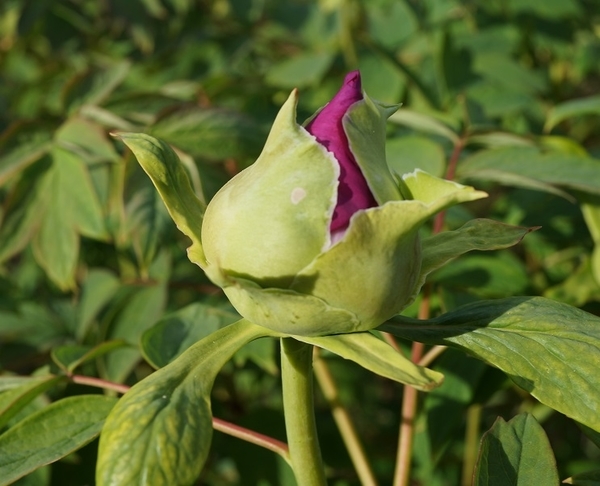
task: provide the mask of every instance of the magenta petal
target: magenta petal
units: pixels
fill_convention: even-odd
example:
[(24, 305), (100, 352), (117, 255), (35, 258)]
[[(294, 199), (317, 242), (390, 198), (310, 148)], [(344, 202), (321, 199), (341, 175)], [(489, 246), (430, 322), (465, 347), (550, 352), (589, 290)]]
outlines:
[(330, 228), (331, 233), (346, 230), (351, 217), (356, 211), (378, 206), (357, 163), (349, 148), (347, 137), (343, 128), (342, 121), (343, 117), (352, 104), (363, 99), (362, 95), (360, 75), (359, 71), (354, 71), (347, 75), (340, 90), (306, 127), (307, 131), (313, 135), (328, 151), (332, 152), (340, 165), (340, 171), (337, 204), (335, 208)]

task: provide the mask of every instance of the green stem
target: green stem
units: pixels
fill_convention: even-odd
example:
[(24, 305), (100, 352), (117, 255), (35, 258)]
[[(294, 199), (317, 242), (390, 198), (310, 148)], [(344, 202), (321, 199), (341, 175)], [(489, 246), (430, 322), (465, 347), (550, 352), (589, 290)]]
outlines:
[(299, 486), (325, 486), (326, 482), (317, 434), (314, 413), (312, 365), (313, 346), (295, 340), (291, 338), (281, 338), (281, 365), (284, 411), (288, 445), (292, 468)]

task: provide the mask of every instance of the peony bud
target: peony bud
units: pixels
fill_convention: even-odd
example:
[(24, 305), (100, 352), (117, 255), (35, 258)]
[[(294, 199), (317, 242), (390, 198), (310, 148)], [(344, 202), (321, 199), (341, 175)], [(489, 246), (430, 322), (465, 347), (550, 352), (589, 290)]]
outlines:
[(417, 230), (433, 214), (450, 205), (484, 196), (469, 188), (419, 172), (406, 175), (398, 182), (392, 177), (385, 160), (385, 126), (387, 118), (398, 108), (381, 105), (361, 93), (359, 72), (349, 73), (337, 95), (302, 128), (296, 122), (297, 90), (293, 92), (278, 114), (261, 155), (254, 164), (231, 179), (215, 196), (206, 209), (201, 235), (206, 261), (203, 265), (209, 278), (223, 289), (240, 314), (256, 324), (291, 335), (318, 335), (364, 331), (378, 326), (411, 303), (420, 286), (421, 248)]

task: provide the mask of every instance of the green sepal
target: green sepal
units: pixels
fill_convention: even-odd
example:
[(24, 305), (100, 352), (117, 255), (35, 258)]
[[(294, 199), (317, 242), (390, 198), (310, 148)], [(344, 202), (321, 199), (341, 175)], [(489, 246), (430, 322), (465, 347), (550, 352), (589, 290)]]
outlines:
[(114, 135), (121, 139), (133, 152), (144, 171), (148, 174), (164, 202), (171, 217), (176, 224), (179, 230), (192, 240), (192, 244), (188, 249), (188, 256), (191, 261), (203, 268), (207, 267), (201, 239), (201, 228), (204, 214), (206, 207), (193, 191), (188, 175), (183, 165), (173, 150), (167, 143), (145, 134), (139, 133), (118, 133)]
[(334, 158), (305, 130), (296, 123), (297, 92), (294, 90), (277, 115), (262, 153), (255, 163), (230, 180), (215, 196), (208, 206), (202, 230), (202, 240), (210, 266), (215, 266), (232, 275), (250, 278), (264, 286), (285, 287), (296, 273), (304, 267), (330, 243), (329, 224), (336, 201), (336, 191), (339, 168)]
[(298, 340), (325, 349), (346, 359), (352, 360), (364, 368), (386, 378), (412, 386), (423, 391), (429, 391), (442, 383), (444, 378), (441, 373), (418, 365), (403, 356), (389, 345), (369, 332), (360, 332), (356, 333), (314, 337), (302, 336), (292, 336)]
[[(394, 201), (382, 206), (357, 213), (353, 218), (345, 237), (326, 252), (321, 254), (296, 276), (291, 288), (299, 293), (310, 294), (323, 300), (333, 307), (350, 310), (358, 317), (360, 324), (356, 330), (367, 330), (377, 326), (403, 309), (412, 295), (420, 271), (421, 257), (418, 229), (429, 214), (421, 203), (413, 201)], [(331, 327), (329, 334), (349, 331)]]
[(223, 287), (225, 293), (238, 312), (254, 323), (281, 333), (312, 336), (336, 333), (356, 332), (359, 328), (360, 323), (356, 316), (347, 310), (333, 307), (316, 297), (299, 293), (292, 290), (272, 288), (263, 289), (252, 281), (239, 278), (229, 278)]
[[(486, 194), (467, 186), (437, 178), (421, 171), (405, 175), (405, 184), (411, 195), (418, 196), (420, 200), (391, 201), (382, 206), (359, 212), (354, 215), (344, 238), (326, 252), (321, 254), (308, 266), (299, 273), (290, 288), (294, 290), (321, 298), (331, 306), (351, 310), (360, 320), (359, 330), (372, 329), (410, 305), (420, 289), (421, 248), (417, 231), (431, 216), (452, 205), (484, 197)], [(332, 328), (331, 333), (344, 332)]]
[(212, 436), (212, 418), (210, 394), (216, 375), (233, 354), (250, 341), (262, 337), (279, 335), (243, 319), (211, 334), (195, 344), (175, 360), (132, 387), (119, 401), (107, 419), (100, 438), (96, 483), (100, 486), (138, 485), (143, 486), (168, 486), (193, 484), (200, 473), (208, 454)]
[(355, 158), (368, 185), (378, 204), (382, 205), (389, 201), (402, 200), (402, 196), (386, 162), (385, 144), (386, 140), (386, 127), (387, 119), (398, 109), (399, 105), (387, 106), (371, 99), (367, 94), (363, 93), (363, 100), (356, 102), (350, 107), (344, 116), (342, 122), (349, 143), (350, 149)]

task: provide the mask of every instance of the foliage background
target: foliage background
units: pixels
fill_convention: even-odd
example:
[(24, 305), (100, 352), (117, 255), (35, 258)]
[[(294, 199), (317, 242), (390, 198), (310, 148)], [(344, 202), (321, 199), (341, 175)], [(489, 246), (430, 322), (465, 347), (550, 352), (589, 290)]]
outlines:
[[(404, 105), (388, 126), (388, 157), (391, 168), (400, 174), (420, 167), (440, 177), (446, 174), (490, 192), (489, 199), (448, 211), (445, 226), (452, 230), (473, 217), (488, 217), (513, 224), (542, 227), (514, 250), (465, 256), (432, 275), (432, 316), (476, 299), (539, 294), (600, 314), (600, 160), (600, 3), (596, 0), (495, 0), (488, 1), (418, 0), (127, 0), (4, 0), (0, 6), (0, 364), (2, 378), (56, 371), (66, 353), (87, 350), (107, 342), (113, 342), (77, 372), (131, 385), (152, 371), (142, 358), (140, 342), (158, 336), (166, 343), (178, 329), (191, 342), (236, 318), (218, 291), (185, 256), (186, 240), (176, 230), (151, 184), (124, 147), (109, 136), (110, 131), (143, 131), (172, 143), (186, 165), (199, 195), (208, 200), (229, 177), (256, 159), (277, 109), (294, 86), (301, 89), (299, 120), (305, 119), (333, 95), (347, 71), (360, 67), (365, 88), (374, 99)], [(475, 461), (477, 440), (499, 415), (507, 418), (528, 410), (543, 424), (553, 446), (562, 478), (595, 468), (600, 452), (573, 423), (516, 388), (503, 374), (457, 352), (448, 350), (433, 366), (447, 375), (445, 386), (422, 398), (414, 452), (415, 484), (435, 485), (471, 484), (462, 467)], [(276, 347), (263, 339), (242, 350), (217, 379), (212, 399), (216, 416), (284, 439)], [(332, 357), (328, 361), (382, 485), (389, 483), (393, 473), (402, 387), (372, 376), (359, 367)], [(292, 484), (287, 466), (270, 453), (217, 432), (208, 466), (199, 483), (210, 485)], [(319, 397), (317, 412), (323, 451), (332, 485), (359, 484), (324, 399)], [(22, 480), (19, 484), (93, 484), (94, 444)], [(57, 398), (99, 391), (69, 382), (37, 398), (8, 423), (8, 427)], [(416, 316), (417, 302), (407, 313)]]

